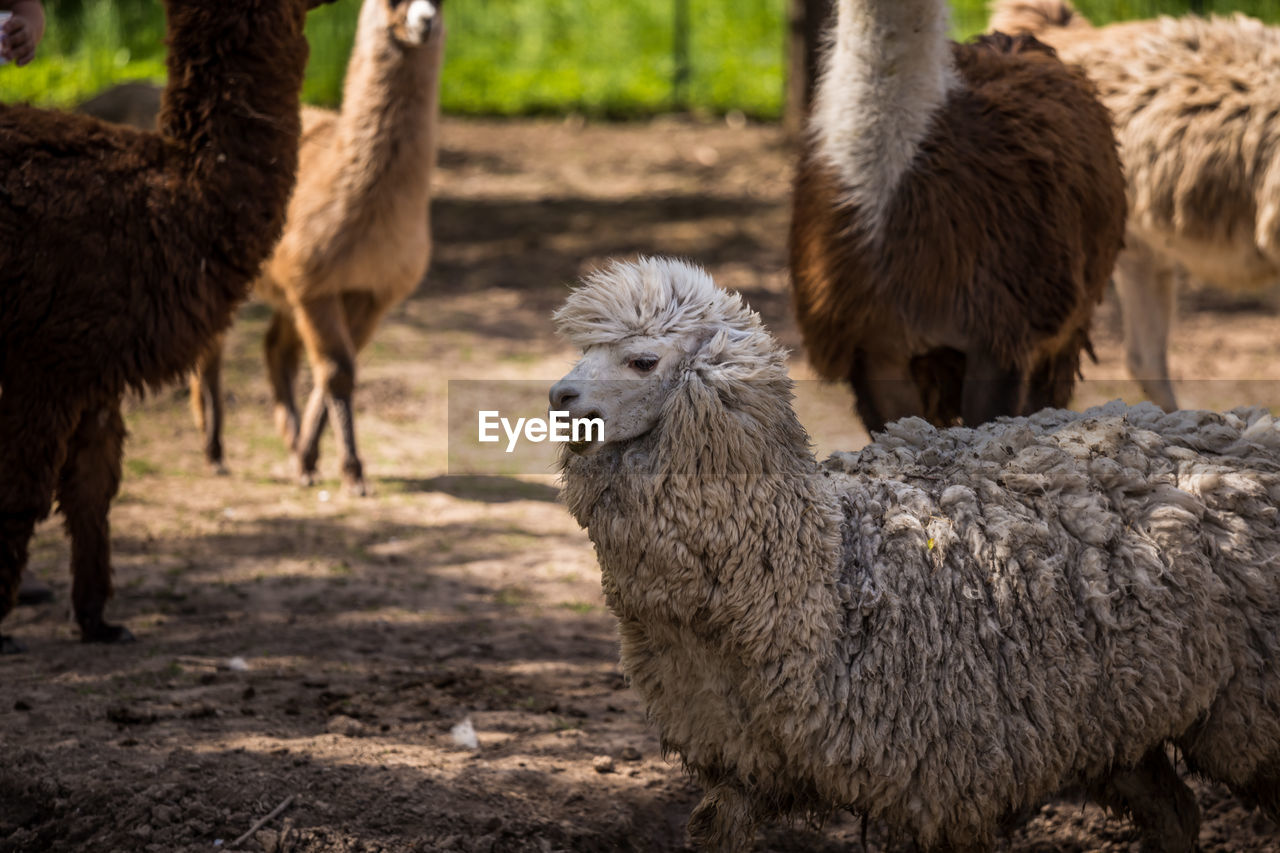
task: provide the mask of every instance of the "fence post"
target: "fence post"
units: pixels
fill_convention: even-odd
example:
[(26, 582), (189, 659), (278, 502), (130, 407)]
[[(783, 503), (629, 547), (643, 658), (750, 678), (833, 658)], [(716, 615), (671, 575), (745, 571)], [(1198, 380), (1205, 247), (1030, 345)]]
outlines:
[(817, 74), (822, 36), (830, 23), (832, 8), (831, 0), (788, 0), (787, 39), (787, 78), (785, 84), (783, 126), (788, 136), (794, 140), (802, 133), (812, 97)]
[(674, 68), (672, 86), (673, 109), (682, 110), (688, 107), (688, 89), (691, 73), (689, 50), (689, 0), (674, 0), (673, 49)]

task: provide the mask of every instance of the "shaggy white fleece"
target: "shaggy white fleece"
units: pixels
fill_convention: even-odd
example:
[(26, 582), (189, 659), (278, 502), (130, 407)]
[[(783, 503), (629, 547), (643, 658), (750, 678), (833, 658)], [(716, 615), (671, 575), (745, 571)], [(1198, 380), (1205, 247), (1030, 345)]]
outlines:
[[(816, 463), (792, 408), (783, 352), (736, 296), (712, 290), (705, 273), (680, 264), (617, 266), (591, 280), (557, 317), (564, 335), (589, 347), (612, 346), (611, 334), (689, 335), (687, 361), (672, 373), (659, 422), (649, 433), (586, 456), (565, 454), (564, 499), (597, 547), (608, 604), (620, 620), (621, 662), (663, 736), (708, 790), (690, 825), (696, 841), (713, 849), (739, 849), (762, 817), (843, 806), (886, 822), (924, 845), (976, 849), (989, 844), (1003, 822), (1067, 788), (1082, 788), (1105, 800), (1118, 773), (1133, 783), (1140, 765), (1161, 768), (1142, 795), (1175, 826), (1184, 817), (1171, 804), (1189, 794), (1166, 765), (1165, 745), (1177, 744), (1189, 765), (1280, 816), (1280, 427), (1265, 411), (1163, 413), (1154, 407), (1113, 404), (1083, 413), (1052, 411), (972, 429), (937, 430), (917, 418), (897, 422), (865, 450)], [(1193, 849), (1196, 826), (1185, 826), (1160, 842), (1167, 849)]]

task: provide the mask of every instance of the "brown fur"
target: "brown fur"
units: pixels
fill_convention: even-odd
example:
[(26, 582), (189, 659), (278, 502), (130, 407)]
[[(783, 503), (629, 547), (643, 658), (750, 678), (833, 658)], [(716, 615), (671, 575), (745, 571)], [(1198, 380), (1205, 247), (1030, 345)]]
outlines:
[(1127, 179), (1130, 212), (1127, 245), (1116, 270), (1116, 285), (1123, 307), (1128, 368), (1154, 402), (1168, 409), (1177, 407), (1165, 354), (1175, 306), (1175, 271), (1179, 265), (1198, 278), (1230, 289), (1247, 290), (1270, 285), (1280, 278), (1280, 31), (1244, 16), (1201, 18), (1194, 16), (1125, 22), (1094, 28), (1064, 0), (1000, 0), (993, 5), (992, 28), (1030, 32), (1053, 45), (1065, 61), (1080, 64), (1097, 85), (1103, 102), (1112, 111)]
[[(34, 524), (49, 513), (55, 491), (71, 537), (74, 609), (84, 640), (109, 641), (128, 638), (128, 632), (103, 620), (103, 607), (111, 592), (107, 514), (119, 480), (124, 430), (119, 401), (127, 389), (155, 388), (185, 374), (210, 338), (223, 329), (279, 234), (296, 167), (298, 98), (308, 49), (302, 35), (305, 0), (169, 0), (169, 86), (158, 133), (113, 126), (91, 118), (15, 105), (0, 108), (0, 335), (0, 620), (13, 605)], [(16, 643), (0, 637), (0, 651), (15, 650)]]
[[(1101, 297), (1122, 242), (1125, 207), (1122, 176), (1108, 115), (1081, 72), (1067, 68), (1034, 39), (999, 36), (953, 48), (960, 86), (952, 92), (886, 213), (882, 245), (874, 248), (856, 206), (842, 201), (843, 189), (809, 146), (802, 157), (795, 185), (791, 250), (793, 301), (811, 364), (824, 379), (851, 381), (862, 420), (875, 431), (897, 417), (918, 413), (939, 424), (956, 422), (965, 413), (964, 395), (984, 383), (989, 405), (972, 421), (1068, 404), (1094, 306)], [(912, 382), (920, 402), (911, 411), (891, 411), (877, 404), (877, 380), (864, 366), (877, 358), (900, 366), (899, 377), (883, 382)], [(1027, 386), (1025, 393), (1005, 393), (1018, 383)], [(961, 342), (938, 330), (958, 329)]]
[[(256, 292), (276, 309), (265, 342), (266, 361), (281, 432), (294, 451), (300, 477), (309, 484), (316, 470), (319, 437), (330, 415), (339, 435), (344, 479), (353, 491), (364, 493), (363, 468), (355, 446), (352, 400), (356, 355), (369, 341), (383, 316), (413, 292), (426, 273), (430, 255), (429, 192), (435, 153), (439, 73), (443, 47), (443, 23), (438, 16), (425, 44), (405, 44), (404, 22), (408, 1), (391, 11), (384, 0), (366, 0), (348, 72), (342, 112), (305, 109), (298, 187), (291, 203), (284, 236), (256, 284)], [(222, 465), (220, 364), (221, 340), (201, 362), (192, 382), (197, 423), (204, 429), (206, 457), (214, 466)], [(301, 348), (306, 351), (315, 381), (313, 393), (300, 420), (293, 390)], [(399, 29), (388, 30), (376, 15), (388, 14)]]

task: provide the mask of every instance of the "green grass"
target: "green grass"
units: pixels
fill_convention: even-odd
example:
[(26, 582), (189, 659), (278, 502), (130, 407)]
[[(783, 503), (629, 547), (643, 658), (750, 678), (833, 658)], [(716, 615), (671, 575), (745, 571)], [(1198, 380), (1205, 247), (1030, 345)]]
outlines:
[[(514, 114), (579, 112), (596, 116), (625, 117), (654, 113), (681, 106), (714, 113), (738, 110), (762, 118), (775, 118), (782, 108), (786, 0), (688, 0), (688, 81), (679, 97), (672, 86), (676, 75), (674, 11), (676, 0), (456, 0), (445, 5), (449, 31), (442, 99), (445, 110), (457, 114)], [(134, 79), (163, 80), (163, 14), (158, 0), (49, 0), (49, 29), (38, 60), (26, 68), (0, 67), (0, 98), (67, 107), (112, 84)], [(311, 14), (307, 28), (313, 51), (304, 96), (310, 103), (337, 104), (360, 0), (342, 0)], [(1078, 7), (1096, 22), (1188, 11), (1190, 0), (1079, 0)], [(953, 0), (955, 32), (961, 39), (984, 29), (986, 0)], [(1280, 0), (1204, 0), (1207, 11), (1239, 11), (1280, 22)]]

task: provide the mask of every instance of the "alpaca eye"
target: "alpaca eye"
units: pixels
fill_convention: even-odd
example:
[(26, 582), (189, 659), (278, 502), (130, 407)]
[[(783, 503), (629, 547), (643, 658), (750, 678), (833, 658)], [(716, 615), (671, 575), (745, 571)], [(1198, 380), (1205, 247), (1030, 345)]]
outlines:
[(628, 366), (640, 372), (645, 373), (652, 371), (658, 364), (659, 358), (655, 356), (645, 355), (631, 358), (628, 362)]

